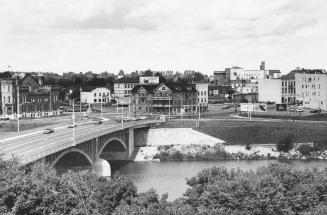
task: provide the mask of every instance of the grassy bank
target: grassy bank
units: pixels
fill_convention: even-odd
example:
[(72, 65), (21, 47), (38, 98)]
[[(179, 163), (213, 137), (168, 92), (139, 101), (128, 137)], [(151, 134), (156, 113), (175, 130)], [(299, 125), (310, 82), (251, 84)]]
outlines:
[[(20, 122), (20, 131), (27, 130), (44, 126), (55, 124), (55, 123), (50, 121), (50, 120), (46, 122), (44, 121), (36, 121), (30, 120), (32, 121), (23, 120), (21, 121)], [(13, 132), (17, 131), (17, 121), (9, 121), (5, 122), (0, 122), (0, 132)]]
[[(235, 121), (200, 121), (200, 128), (195, 129), (217, 138), (224, 140), (228, 144), (276, 144), (283, 136), (291, 134), (294, 138), (294, 142), (319, 142), (322, 144), (327, 144), (327, 131), (326, 133), (327, 126), (326, 124), (316, 123), (294, 122), (279, 122)], [(160, 126), (162, 127), (175, 128), (190, 127), (195, 128), (195, 121), (171, 121)]]
[[(266, 114), (262, 114), (254, 113), (250, 116), (252, 116), (252, 118), (261, 118), (278, 119), (296, 120), (301, 120), (318, 121), (327, 121), (327, 114), (314, 114), (310, 115), (300, 116), (300, 114), (294, 115), (280, 115)], [(247, 113), (242, 113), (238, 115), (240, 116), (245, 117), (248, 117)]]

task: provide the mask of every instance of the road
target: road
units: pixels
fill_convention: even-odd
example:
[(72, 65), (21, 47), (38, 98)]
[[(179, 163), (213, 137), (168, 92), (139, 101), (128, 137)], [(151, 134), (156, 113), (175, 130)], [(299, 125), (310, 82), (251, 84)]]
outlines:
[[(48, 134), (44, 134), (41, 132), (35, 132), (30, 135), (26, 134), (0, 141), (0, 153), (3, 159), (9, 159), (13, 157), (13, 156), (24, 160), (28, 160), (34, 156), (38, 157), (41, 153), (45, 153), (51, 151), (51, 150), (58, 151), (61, 149), (66, 148), (73, 145), (73, 128), (67, 128), (67, 126), (56, 128), (54, 133)], [(75, 129), (75, 143), (84, 139), (98, 134), (104, 132), (114, 128), (121, 129), (121, 124), (114, 121), (104, 121), (103, 124), (95, 125), (94, 122), (79, 124)], [(124, 127), (132, 126), (133, 122), (124, 122)], [(151, 121), (147, 120), (142, 122), (146, 123)]]

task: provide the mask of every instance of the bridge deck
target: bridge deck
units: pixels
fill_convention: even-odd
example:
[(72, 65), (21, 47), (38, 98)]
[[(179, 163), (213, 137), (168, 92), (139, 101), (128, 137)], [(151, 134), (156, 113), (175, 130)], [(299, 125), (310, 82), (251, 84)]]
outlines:
[(75, 129), (75, 138), (73, 139), (73, 128), (64, 128), (56, 130), (53, 134), (44, 134), (40, 133), (27, 136), (19, 136), (15, 139), (5, 140), (0, 143), (0, 153), (3, 159), (9, 159), (15, 157), (21, 160), (21, 163), (26, 164), (33, 162), (49, 155), (68, 148), (72, 147), (88, 140), (90, 140), (103, 135), (117, 131), (132, 127), (135, 127), (145, 125), (150, 125), (154, 123), (163, 122), (158, 120), (146, 120), (142, 121), (124, 122), (122, 128), (122, 125), (118, 123), (114, 122), (97, 125), (92, 124), (77, 126)]

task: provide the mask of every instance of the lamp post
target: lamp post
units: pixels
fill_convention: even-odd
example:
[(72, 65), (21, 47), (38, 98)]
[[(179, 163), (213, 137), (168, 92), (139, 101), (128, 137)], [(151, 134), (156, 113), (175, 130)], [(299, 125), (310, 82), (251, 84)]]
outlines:
[(101, 98), (101, 106), (100, 111), (101, 109), (100, 116), (102, 119), (103, 117), (103, 106), (102, 108), (103, 104), (103, 95), (102, 93), (100, 100)]
[(81, 109), (81, 99), (82, 101), (81, 97), (82, 99), (81, 94), (82, 88), (80, 86), (80, 117), (82, 120)]
[(75, 118), (74, 105), (74, 101), (79, 98), (81, 97), (76, 97), (78, 98), (72, 99), (73, 109), (72, 119), (73, 121), (73, 146), (75, 146)]
[(17, 133), (21, 132), (20, 131), (19, 116), (19, 100), (20, 102), (19, 95), (19, 84), (17, 79), (17, 112), (16, 110), (17, 116)]

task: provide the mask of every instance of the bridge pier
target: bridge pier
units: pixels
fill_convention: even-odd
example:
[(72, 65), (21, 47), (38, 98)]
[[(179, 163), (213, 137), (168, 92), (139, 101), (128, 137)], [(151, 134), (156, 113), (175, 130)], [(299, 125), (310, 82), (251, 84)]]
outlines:
[[(73, 167), (80, 165), (79, 164), (79, 159), (83, 157), (84, 163), (86, 162), (92, 167), (92, 171), (99, 176), (107, 177), (111, 176), (111, 170), (110, 161), (115, 161), (122, 160), (127, 161), (132, 159), (133, 153), (135, 148), (135, 144), (139, 145), (142, 142), (144, 142), (148, 130), (148, 126), (140, 127), (139, 125), (137, 128), (131, 127), (101, 135), (89, 139), (79, 143), (66, 149), (62, 150), (46, 156), (46, 162), (56, 166), (57, 163), (63, 159), (70, 162), (70, 160)], [(140, 143), (134, 143), (139, 141)]]
[(133, 128), (129, 128), (128, 133), (129, 133), (128, 150), (128, 160), (130, 160), (134, 151), (134, 130)]
[(108, 161), (100, 158), (98, 158), (95, 162), (94, 160), (93, 169), (94, 173), (100, 177), (110, 177), (111, 175), (111, 169), (110, 165)]

